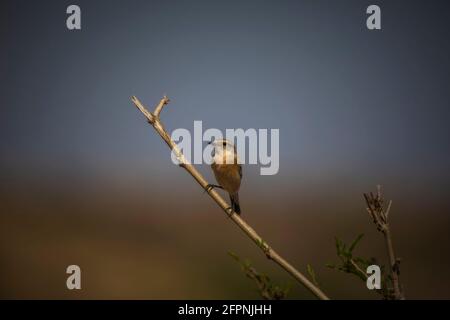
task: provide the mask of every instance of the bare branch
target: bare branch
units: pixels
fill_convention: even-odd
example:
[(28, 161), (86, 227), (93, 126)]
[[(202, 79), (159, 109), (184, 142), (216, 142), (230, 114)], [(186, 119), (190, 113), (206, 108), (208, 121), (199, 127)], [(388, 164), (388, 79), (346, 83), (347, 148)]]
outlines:
[(144, 114), (150, 123), (152, 123), (154, 122), (154, 118), (153, 114), (150, 113), (141, 103), (134, 95), (133, 97), (131, 97), (132, 102), (133, 102), (138, 109)]
[(400, 261), (395, 255), (392, 242), (392, 238), (388, 221), (388, 218), (392, 203), (390, 200), (386, 209), (383, 206), (384, 200), (381, 191), (381, 186), (377, 186), (377, 194), (375, 198), (372, 193), (368, 194), (364, 194), (367, 206), (367, 210), (371, 216), (375, 225), (376, 225), (378, 230), (384, 234), (388, 254), (390, 263), (390, 268), (394, 292), (394, 298), (400, 300), (404, 299), (404, 294), (402, 290), (399, 278), (400, 273), (399, 262)]
[(390, 200), (387, 208), (385, 212), (386, 221), (387, 221), (391, 207), (392, 203), (392, 200)]
[(168, 97), (166, 96), (164, 96), (162, 100), (160, 102), (155, 109), (154, 113), (153, 113), (155, 117), (159, 118), (159, 115), (163, 107), (170, 101)]
[(137, 98), (133, 96), (131, 100), (144, 115), (157, 132), (175, 154), (180, 164), (197, 182), (203, 189), (207, 191), (210, 196), (218, 205), (242, 231), (260, 247), (267, 257), (275, 262), (290, 274), (313, 294), (320, 299), (325, 300), (329, 299), (319, 288), (312, 283), (301, 273), (283, 258), (262, 239), (253, 228), (249, 225), (238, 215), (234, 212), (230, 212), (228, 203), (213, 189), (208, 188), (208, 183), (192, 164), (186, 161), (186, 160), (174, 141), (172, 140), (159, 119), (159, 115), (163, 107), (168, 103), (169, 99), (165, 96), (158, 104), (153, 114), (146, 109)]

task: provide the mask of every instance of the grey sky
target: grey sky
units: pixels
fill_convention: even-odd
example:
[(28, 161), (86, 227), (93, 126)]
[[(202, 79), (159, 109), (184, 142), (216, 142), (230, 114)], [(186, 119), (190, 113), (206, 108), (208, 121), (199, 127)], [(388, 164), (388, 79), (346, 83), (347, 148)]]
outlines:
[(147, 106), (157, 103), (164, 93), (173, 100), (163, 115), (167, 128), (193, 128), (193, 120), (203, 120), (204, 128), (280, 128), (280, 179), (309, 175), (373, 181), (389, 177), (394, 181), (448, 187), (450, 153), (448, 145), (450, 53), (448, 20), (450, 12), (447, 2), (376, 1), (382, 8), (382, 31), (368, 31), (365, 27), (365, 9), (372, 1), (76, 1), (82, 10), (82, 31), (68, 31), (65, 26), (65, 9), (72, 1), (9, 1), (2, 5), (2, 60), (1, 87), (0, 166), (12, 176), (57, 172), (63, 175), (137, 175), (143, 170), (173, 171), (167, 163), (169, 155), (165, 147), (130, 102), (129, 97), (136, 94)]

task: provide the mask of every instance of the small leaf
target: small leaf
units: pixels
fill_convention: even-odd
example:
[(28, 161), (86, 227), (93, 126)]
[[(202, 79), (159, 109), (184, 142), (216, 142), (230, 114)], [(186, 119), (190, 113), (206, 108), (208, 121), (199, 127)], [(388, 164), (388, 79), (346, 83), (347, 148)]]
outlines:
[(316, 278), (316, 275), (314, 270), (310, 264), (307, 264), (307, 270), (309, 275), (313, 282), (316, 286), (319, 286), (318, 282)]
[(286, 288), (284, 289), (281, 287), (273, 284), (272, 281), (268, 275), (260, 273), (253, 267), (252, 268), (251, 262), (246, 258), (244, 262), (234, 253), (229, 251), (228, 253), (232, 258), (238, 262), (246, 276), (251, 279), (256, 283), (258, 290), (264, 299), (275, 300), (283, 299), (287, 297), (287, 294), (290, 288)]
[(355, 240), (354, 240), (349, 249), (350, 252), (352, 252), (360, 240), (363, 238), (364, 234), (363, 233), (359, 235), (358, 236)]
[(228, 251), (228, 254), (234, 259), (239, 262), (240, 260), (239, 256), (233, 252), (232, 251)]
[(339, 238), (335, 237), (335, 244), (337, 253), (341, 252), (340, 251), (340, 242)]

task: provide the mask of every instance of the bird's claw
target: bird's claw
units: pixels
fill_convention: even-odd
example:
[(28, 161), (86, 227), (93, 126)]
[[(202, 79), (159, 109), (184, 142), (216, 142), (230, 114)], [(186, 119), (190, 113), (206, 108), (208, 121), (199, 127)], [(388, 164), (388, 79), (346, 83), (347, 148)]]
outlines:
[(223, 187), (219, 185), (209, 184), (205, 187), (205, 192), (209, 193), (212, 189), (217, 188), (223, 189)]
[(228, 207), (225, 209), (230, 217), (233, 215), (234, 211), (232, 207)]

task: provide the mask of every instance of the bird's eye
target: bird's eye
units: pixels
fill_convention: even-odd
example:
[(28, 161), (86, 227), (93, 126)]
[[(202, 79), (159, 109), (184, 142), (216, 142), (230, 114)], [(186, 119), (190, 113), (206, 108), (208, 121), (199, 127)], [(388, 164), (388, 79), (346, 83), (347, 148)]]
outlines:
[(226, 146), (226, 142), (223, 142), (223, 146), (225, 147)]

